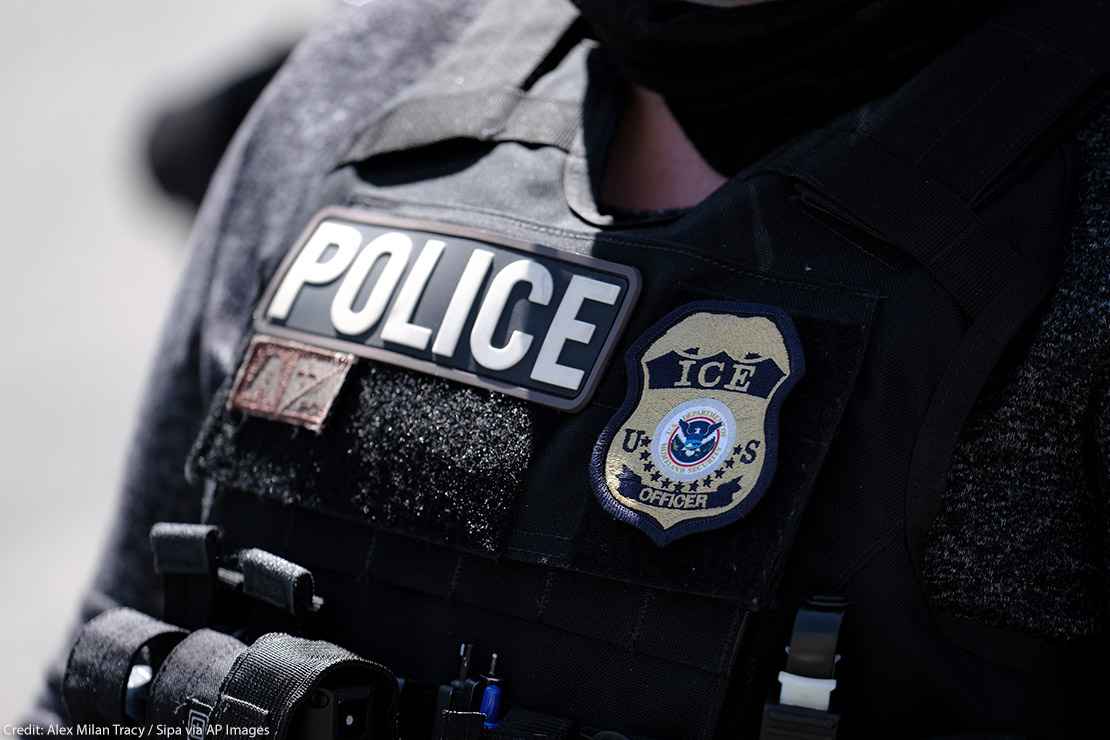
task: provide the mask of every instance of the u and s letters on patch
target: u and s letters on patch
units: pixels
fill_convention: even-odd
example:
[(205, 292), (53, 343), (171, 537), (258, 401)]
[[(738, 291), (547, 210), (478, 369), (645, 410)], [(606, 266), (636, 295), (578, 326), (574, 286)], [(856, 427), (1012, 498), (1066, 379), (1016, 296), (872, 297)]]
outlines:
[(588, 256), (499, 237), (457, 226), (392, 218), (343, 209), (328, 209), (319, 214), (283, 262), (255, 312), (255, 327), (258, 332), (404, 367), (570, 411), (580, 410), (591, 397), (639, 291), (639, 273), (633, 268)]
[(627, 357), (628, 388), (625, 402), (602, 433), (593, 453), (591, 476), (598, 501), (614, 518), (639, 528), (661, 546), (694, 532), (723, 527), (743, 517), (760, 499), (774, 475), (777, 456), (779, 410), (783, 400), (805, 372), (800, 340), (790, 317), (778, 308), (759, 304), (703, 301), (687, 304), (665, 317), (634, 344)]

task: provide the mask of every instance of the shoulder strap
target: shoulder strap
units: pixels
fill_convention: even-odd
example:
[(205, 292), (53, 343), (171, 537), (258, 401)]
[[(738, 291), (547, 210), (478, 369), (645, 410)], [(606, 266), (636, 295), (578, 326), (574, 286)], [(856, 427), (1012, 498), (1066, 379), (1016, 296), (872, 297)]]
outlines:
[(940, 181), (967, 202), (977, 203), (994, 180), (1040, 140), (1074, 119), (1075, 113), (1104, 80), (1110, 61), (1110, 46), (1094, 32), (1110, 24), (1110, 8), (1103, 2), (1064, 4), (1039, 0), (1015, 3), (964, 40), (920, 75), (901, 93), (867, 111), (859, 123), (859, 132), (880, 142), (890, 152), (916, 165), (927, 177)]
[(1046, 0), (1021, 1), (970, 34), (893, 96), (863, 109), (852, 122), (831, 127), (824, 135), (794, 148), (767, 166), (807, 182), (841, 212), (847, 212), (925, 266), (971, 317), (979, 314), (1012, 280), (1011, 266), (1020, 272), (1042, 270), (1035, 255), (1019, 255), (1011, 244), (985, 227), (975, 211), (1003, 175), (1044, 144), (1054, 142), (1101, 91), (1110, 62), (1110, 45), (1100, 42), (1094, 30), (1110, 27), (1110, 7), (1105, 3), (1055, 4)]
[(358, 161), (380, 154), (412, 148), (452, 138), (467, 138), (488, 141), (526, 141), (569, 150), (579, 123), (579, 101), (535, 98), (526, 91), (552, 59), (567, 52), (568, 42), (581, 32), (575, 8), (570, 3), (553, 3), (546, 0), (491, 0), (447, 58), (429, 75), (386, 106), (385, 112), (360, 133), (343, 157), (343, 163)]
[(572, 3), (546, 0), (488, 0), (486, 5), (449, 54), (424, 78), (403, 95), (408, 98), (480, 89), (498, 85), (525, 87), (533, 72), (579, 16)]

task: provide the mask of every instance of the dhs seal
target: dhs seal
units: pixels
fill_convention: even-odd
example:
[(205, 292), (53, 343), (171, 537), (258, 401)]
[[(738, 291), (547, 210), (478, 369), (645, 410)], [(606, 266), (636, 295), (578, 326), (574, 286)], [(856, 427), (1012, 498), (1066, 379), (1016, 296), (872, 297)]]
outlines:
[(730, 410), (724, 404), (709, 398), (705, 398), (682, 403), (660, 422), (654, 433), (653, 456), (656, 467), (675, 480), (696, 481), (706, 472), (712, 473), (721, 463), (724, 454), (735, 435), (736, 422)]
[(778, 414), (783, 398), (802, 376), (804, 362), (798, 335), (788, 314), (772, 306), (706, 301), (686, 305), (663, 319), (632, 346), (626, 359), (629, 382), (625, 403), (603, 432), (593, 452), (592, 473), (595, 492), (604, 508), (617, 519), (637, 526), (660, 545), (694, 532), (724, 526), (742, 517), (757, 502), (774, 475), (777, 454)]

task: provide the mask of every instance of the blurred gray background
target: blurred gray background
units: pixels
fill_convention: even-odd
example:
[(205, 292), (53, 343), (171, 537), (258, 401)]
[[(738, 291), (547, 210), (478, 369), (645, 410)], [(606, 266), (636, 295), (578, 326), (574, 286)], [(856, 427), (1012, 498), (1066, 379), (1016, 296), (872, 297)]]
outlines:
[(156, 108), (214, 85), (300, 35), (337, 0), (109, 0), (1, 0), (0, 15), (0, 314), (5, 320), (0, 386), (4, 401), (0, 425), (0, 523), (0, 724), (16, 720), (39, 685), (42, 667), (57, 649), (108, 529), (126, 445), (152, 348), (183, 260), (191, 213), (159, 196), (143, 164), (143, 135)]

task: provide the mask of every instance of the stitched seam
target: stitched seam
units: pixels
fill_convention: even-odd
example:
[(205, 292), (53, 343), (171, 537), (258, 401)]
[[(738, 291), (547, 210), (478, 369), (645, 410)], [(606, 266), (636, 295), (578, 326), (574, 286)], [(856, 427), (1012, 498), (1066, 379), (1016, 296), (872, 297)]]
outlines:
[(372, 535), (365, 560), (363, 570), (359, 577), (360, 579), (367, 580), (370, 576), (370, 571), (376, 551), (376, 548), (378, 537), (376, 530)]
[(555, 570), (549, 570), (545, 582), (544, 589), (539, 600), (536, 621), (542, 621), (543, 615), (548, 605), (550, 594), (555, 576)]
[(449, 584), (448, 597), (450, 599), (454, 597), (462, 572), (464, 559), (462, 554), (459, 554), (457, 558), (456, 566), (453, 571)]
[(516, 528), (515, 532), (522, 534), (561, 540), (572, 540), (574, 537), (549, 534), (536, 531)]
[(508, 550), (510, 553), (536, 555), (542, 559), (547, 560), (558, 557), (549, 552), (513, 546), (509, 546)]
[(653, 592), (649, 589), (645, 589), (641, 602), (640, 608), (638, 609), (637, 616), (630, 634), (628, 649), (634, 653), (636, 649), (636, 643), (640, 636), (646, 618), (646, 614), (653, 599)]
[(996, 79), (994, 83), (980, 93), (972, 103), (964, 108), (963, 112), (954, 120), (949, 121), (947, 126), (914, 158), (914, 165), (920, 167), (925, 161), (941, 143), (947, 137), (975, 112), (982, 105), (984, 101), (1013, 76), (1012, 69)]
[[(801, 210), (806, 217), (821, 228), (833, 234), (837, 239), (861, 252), (870, 258), (878, 262), (891, 271), (896, 271), (898, 268), (885, 258), (873, 251), (866, 248), (848, 236), (826, 225), (808, 208), (803, 207)], [(844, 224), (849, 228), (855, 228), (848, 224)]]
[(446, 202), (437, 204), (379, 196), (373, 196), (378, 200), (363, 201), (361, 195), (357, 194), (347, 201), (368, 207), (380, 207), (384, 201), (402, 205), (412, 205), (420, 207), (451, 208), (487, 215), (519, 225), (530, 230), (576, 240), (584, 243), (601, 242), (616, 246), (629, 246), (650, 249), (696, 259), (740, 276), (753, 278), (781, 285), (814, 292), (824, 289), (845, 289), (857, 296), (872, 298), (872, 294), (861, 291), (859, 287), (834, 283), (821, 283), (815, 284), (798, 282), (765, 274), (728, 262), (722, 261), (688, 249), (676, 243), (663, 240), (635, 240), (604, 233), (586, 234), (564, 230), (513, 217), (494, 210), (475, 207), (465, 204)]
[(836, 582), (837, 591), (843, 591), (853, 577), (875, 557), (897, 541), (905, 523), (903, 519), (899, 519), (882, 533), (848, 566), (839, 575)]

